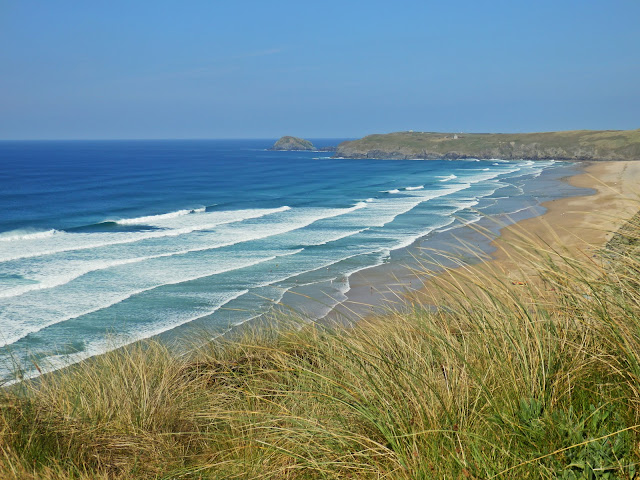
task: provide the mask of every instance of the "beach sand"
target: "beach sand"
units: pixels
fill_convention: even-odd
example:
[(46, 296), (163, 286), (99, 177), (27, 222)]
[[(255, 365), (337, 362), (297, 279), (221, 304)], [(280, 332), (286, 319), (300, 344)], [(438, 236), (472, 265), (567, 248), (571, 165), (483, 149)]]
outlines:
[(558, 199), (542, 204), (548, 211), (540, 216), (524, 220), (503, 229), (499, 238), (492, 243), (498, 248), (492, 255), (493, 266), (511, 276), (521, 273), (521, 265), (517, 264), (517, 254), (514, 250), (522, 246), (524, 237), (528, 247), (533, 244), (548, 252), (556, 251), (562, 254), (592, 256), (609, 241), (615, 232), (627, 221), (640, 210), (640, 161), (627, 161), (623, 162), (597, 162), (586, 164), (583, 173), (566, 179), (571, 185), (595, 190), (596, 194)]
[[(534, 246), (551, 254), (592, 256), (611, 239), (614, 233), (640, 209), (640, 161), (621, 161), (617, 162), (591, 162), (582, 164), (580, 174), (563, 179), (573, 186), (594, 190), (593, 194), (556, 199), (542, 204), (547, 210), (543, 215), (532, 217), (501, 228), (499, 237), (492, 241), (491, 246), (496, 249), (485, 261), (470, 267), (465, 265), (447, 270), (448, 281), (459, 282), (465, 275), (474, 274), (470, 269), (477, 269), (485, 275), (496, 275), (505, 279), (507, 284), (516, 284), (535, 281), (535, 271), (523, 267), (521, 252), (523, 248), (531, 251)], [(347, 295), (348, 299), (336, 307), (324, 320), (331, 321), (350, 319), (360, 319), (372, 313), (384, 313), (385, 309), (402, 308), (405, 294), (421, 304), (440, 304), (433, 287), (443, 274), (436, 274), (430, 279), (430, 273), (418, 274), (407, 271), (405, 275), (395, 277), (377, 267), (357, 273), (350, 280), (351, 288)]]

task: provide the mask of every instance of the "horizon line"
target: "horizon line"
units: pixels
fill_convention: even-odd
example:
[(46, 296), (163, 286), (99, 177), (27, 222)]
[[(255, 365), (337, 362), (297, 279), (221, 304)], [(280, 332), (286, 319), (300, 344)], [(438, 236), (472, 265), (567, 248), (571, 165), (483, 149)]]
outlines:
[(270, 137), (160, 137), (102, 138), (73, 138), (69, 137), (61, 138), (0, 138), (0, 142), (41, 141), (188, 141), (197, 140), (201, 141), (212, 140), (270, 140), (282, 138), (284, 136), (294, 136), (300, 138), (321, 139), (357, 139), (372, 135), (383, 135), (395, 133), (425, 133), (448, 134), (452, 133), (463, 134), (517, 134), (540, 133), (551, 133), (585, 131), (609, 131), (616, 132), (640, 130), (640, 128), (620, 129), (600, 129), (579, 128), (575, 129), (555, 130), (523, 131), (514, 131), (510, 132), (504, 131), (497, 132), (463, 131), (410, 130), (397, 130), (385, 132), (370, 133), (360, 136), (316, 136), (312, 135), (308, 136), (283, 135)]
[[(197, 141), (220, 140), (277, 140), (283, 136), (278, 137), (184, 137), (146, 138), (142, 137), (138, 138), (0, 138), (0, 142), (44, 141), (104, 141)], [(301, 138), (308, 138), (321, 140), (326, 139), (353, 139), (362, 137), (336, 137), (330, 136), (324, 137), (306, 136)]]

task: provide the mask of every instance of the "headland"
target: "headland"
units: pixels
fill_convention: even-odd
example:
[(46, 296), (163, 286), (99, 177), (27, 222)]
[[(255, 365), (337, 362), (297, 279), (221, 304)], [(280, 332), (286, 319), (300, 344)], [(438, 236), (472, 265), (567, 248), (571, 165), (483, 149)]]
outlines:
[(336, 156), (347, 158), (422, 159), (463, 159), (467, 158), (488, 159), (509, 159), (592, 161), (615, 161), (636, 160), (640, 158), (640, 129), (635, 130), (610, 130), (598, 131), (586, 130), (532, 133), (449, 133), (417, 132), (411, 131), (369, 135), (358, 140), (343, 142), (337, 147)]

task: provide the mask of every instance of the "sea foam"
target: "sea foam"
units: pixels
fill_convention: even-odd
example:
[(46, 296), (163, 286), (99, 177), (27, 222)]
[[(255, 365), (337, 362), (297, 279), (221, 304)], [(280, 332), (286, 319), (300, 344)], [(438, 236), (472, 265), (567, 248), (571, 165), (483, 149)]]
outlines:
[(0, 233), (0, 241), (4, 242), (27, 241), (48, 238), (61, 233), (59, 230), (53, 229), (43, 231), (16, 230)]
[[(269, 209), (260, 209), (216, 212), (211, 214), (205, 213), (198, 215), (197, 221), (174, 221), (184, 215), (168, 216), (153, 222), (165, 229), (140, 232), (90, 233), (73, 233), (61, 231), (55, 231), (55, 242), (52, 238), (53, 233), (35, 238), (28, 238), (35, 241), (24, 244), (17, 242), (5, 245), (0, 245), (0, 262), (4, 262), (75, 251), (100, 248), (116, 245), (121, 245), (166, 237), (173, 237), (210, 229), (223, 225), (242, 222), (288, 211), (292, 207), (284, 206), (279, 208)], [(169, 224), (166, 220), (175, 220)]]
[(161, 221), (187, 215), (205, 212), (205, 207), (195, 209), (185, 209), (162, 214), (138, 217), (129, 219), (125, 219), (115, 220), (115, 223), (122, 225), (141, 225), (152, 224)]
[(445, 182), (459, 178), (454, 174), (450, 174), (450, 175), (443, 177), (438, 177), (440, 182)]

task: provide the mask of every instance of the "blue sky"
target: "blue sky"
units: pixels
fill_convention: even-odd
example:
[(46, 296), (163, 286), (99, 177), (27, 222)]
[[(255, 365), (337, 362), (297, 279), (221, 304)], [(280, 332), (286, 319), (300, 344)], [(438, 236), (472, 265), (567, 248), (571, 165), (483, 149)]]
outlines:
[(624, 1), (402, 1), (176, 1), (0, 1), (0, 139), (181, 138), (270, 138), (288, 134), (309, 137), (353, 137), (400, 130), (511, 132), (577, 129), (640, 129), (640, 1)]

